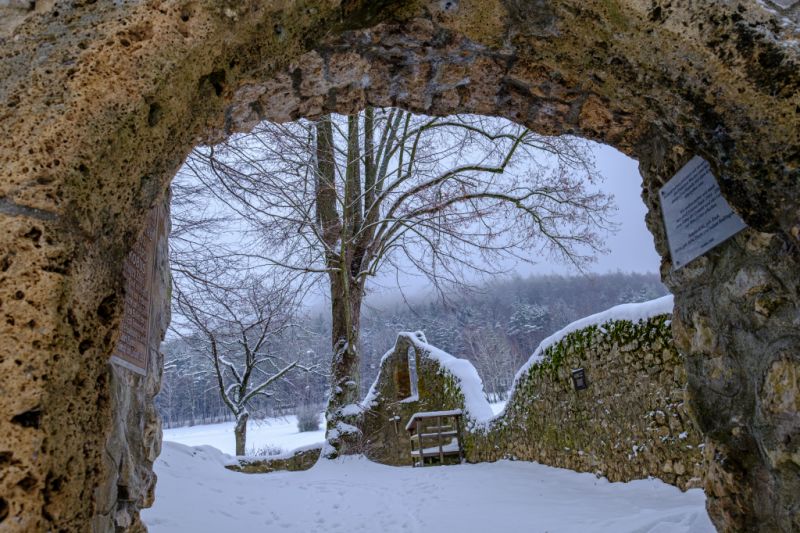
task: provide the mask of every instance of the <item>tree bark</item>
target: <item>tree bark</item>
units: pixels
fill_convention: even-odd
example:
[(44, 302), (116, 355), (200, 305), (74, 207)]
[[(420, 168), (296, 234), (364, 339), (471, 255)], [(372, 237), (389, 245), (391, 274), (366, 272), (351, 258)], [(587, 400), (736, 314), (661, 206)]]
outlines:
[(352, 433), (342, 430), (350, 427), (341, 413), (340, 407), (359, 401), (359, 356), (357, 348), (363, 285), (356, 277), (360, 271), (363, 254), (354, 255), (355, 251), (351, 239), (362, 227), (362, 207), (359, 202), (361, 192), (358, 135), (358, 122), (356, 117), (348, 118), (348, 149), (343, 202), (341, 216), (337, 210), (337, 198), (334, 143), (330, 116), (325, 116), (317, 123), (316, 162), (316, 214), (325, 247), (325, 261), (329, 271), (332, 323), (332, 342), (331, 393), (327, 409), (327, 440), (330, 446), (327, 456), (333, 457), (353, 451)]
[[(327, 409), (327, 439), (333, 450), (327, 455), (336, 456), (356, 452), (356, 434), (341, 431), (351, 425), (340, 412), (341, 407), (351, 404), (356, 404), (360, 401), (359, 386), (360, 381), (358, 343), (362, 295), (364, 290), (351, 279), (346, 279), (337, 273), (330, 277), (331, 290), (332, 334), (333, 358), (331, 371), (331, 394)], [(339, 423), (349, 424), (344, 427)]]
[(337, 407), (359, 402), (359, 360), (357, 350), (359, 334), (361, 303), (362, 298), (361, 291), (352, 284), (346, 289), (341, 281), (332, 281), (331, 286), (332, 314), (332, 344), (334, 349), (333, 376), (333, 382), (334, 390), (332, 394), (333, 402)]
[(238, 456), (245, 455), (247, 424), (249, 417), (249, 413), (242, 413), (244, 414), (237, 415), (235, 427), (234, 426), (236, 454)]

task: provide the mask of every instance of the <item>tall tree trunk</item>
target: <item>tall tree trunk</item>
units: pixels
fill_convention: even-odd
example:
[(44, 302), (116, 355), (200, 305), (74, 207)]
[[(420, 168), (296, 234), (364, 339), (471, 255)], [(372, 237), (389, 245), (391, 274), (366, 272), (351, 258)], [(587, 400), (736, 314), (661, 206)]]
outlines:
[(361, 307), (363, 288), (339, 275), (331, 275), (332, 331), (333, 356), (331, 378), (331, 394), (327, 409), (327, 439), (330, 446), (327, 455), (331, 457), (359, 452), (357, 445), (359, 434), (353, 431), (352, 415), (346, 416), (341, 412), (341, 408), (350, 404), (357, 404), (360, 400), (360, 388), (358, 343)]
[(249, 417), (249, 413), (244, 413), (237, 415), (234, 429), (235, 437), (236, 455), (239, 456), (245, 455), (247, 424)]
[(362, 224), (360, 153), (357, 117), (348, 117), (347, 156), (341, 216), (337, 209), (337, 194), (334, 141), (330, 116), (323, 116), (316, 125), (316, 215), (326, 249), (325, 254), (326, 265), (330, 270), (329, 276), (332, 311), (332, 342), (331, 393), (327, 410), (327, 430), (326, 439), (329, 445), (326, 456), (332, 457), (357, 451), (358, 434), (352, 424), (353, 420), (343, 414), (341, 407), (359, 402), (359, 357), (357, 349), (363, 284), (357, 282), (363, 258), (363, 250), (354, 249), (353, 237), (360, 231)]

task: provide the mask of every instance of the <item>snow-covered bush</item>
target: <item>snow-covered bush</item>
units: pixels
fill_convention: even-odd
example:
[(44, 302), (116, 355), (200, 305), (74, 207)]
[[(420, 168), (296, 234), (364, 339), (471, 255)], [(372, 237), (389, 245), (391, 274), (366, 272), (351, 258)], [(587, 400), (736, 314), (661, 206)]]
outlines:
[(316, 405), (303, 405), (298, 408), (297, 414), (296, 412), (298, 429), (301, 432), (318, 431), (320, 428), (320, 416), (321, 408)]
[(280, 455), (283, 451), (282, 447), (274, 445), (266, 442), (263, 446), (257, 447), (253, 447), (249, 448), (246, 454), (247, 456), (254, 457), (273, 456)]

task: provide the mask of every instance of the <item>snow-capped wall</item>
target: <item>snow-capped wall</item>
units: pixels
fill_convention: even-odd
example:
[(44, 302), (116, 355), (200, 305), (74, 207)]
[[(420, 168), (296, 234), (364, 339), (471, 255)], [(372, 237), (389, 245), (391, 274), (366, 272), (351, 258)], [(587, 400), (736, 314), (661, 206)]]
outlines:
[(546, 350), (559, 342), (571, 333), (593, 326), (601, 326), (607, 322), (626, 321), (637, 323), (661, 315), (671, 314), (674, 303), (674, 296), (670, 294), (656, 299), (639, 303), (629, 303), (618, 305), (606, 310), (580, 319), (569, 324), (560, 330), (542, 340), (527, 362), (520, 368), (515, 377), (512, 387), (513, 392), (519, 379), (527, 374), (531, 367), (544, 359)]
[[(472, 364), (429, 345), (421, 333), (400, 333), (395, 347), (384, 356), (378, 377), (364, 402), (365, 450), (375, 460), (392, 464), (409, 464), (409, 443), (405, 423), (417, 411), (464, 408), (468, 431), (464, 435), (466, 455), (469, 461), (492, 461), (506, 456), (603, 475), (614, 481), (654, 476), (683, 488), (700, 485), (703, 476), (702, 439), (683, 407), (686, 378), (683, 361), (673, 345), (670, 324), (673, 297), (669, 296), (646, 303), (621, 305), (573, 323), (544, 340), (518, 374), (506, 410), (494, 417), (484, 395), (481, 381)], [(419, 396), (410, 398), (408, 356), (416, 356)], [(578, 392), (573, 386), (572, 369), (583, 368), (589, 387)]]
[[(704, 474), (702, 437), (687, 414), (684, 401), (687, 380), (683, 358), (674, 347), (671, 328), (672, 296), (667, 296), (650, 302), (622, 305), (577, 321), (544, 340), (517, 375), (511, 398), (502, 414), (468, 436), (468, 457), (473, 461), (493, 460), (508, 456), (605, 476), (614, 482), (653, 476), (683, 488), (701, 486)], [(588, 385), (585, 390), (576, 390), (572, 377), (573, 369), (582, 369)]]
[[(492, 418), (491, 408), (485, 396), (482, 382), (473, 365), (468, 361), (457, 358), (429, 344), (421, 332), (400, 332), (393, 348), (382, 357), (380, 372), (361, 405), (364, 412), (362, 417), (363, 451), (374, 460), (388, 464), (411, 464), (409, 435), (404, 426), (415, 412), (462, 409), (467, 426), (475, 426)], [(411, 381), (414, 377), (409, 370), (409, 357), (415, 357), (418, 394), (414, 395)]]

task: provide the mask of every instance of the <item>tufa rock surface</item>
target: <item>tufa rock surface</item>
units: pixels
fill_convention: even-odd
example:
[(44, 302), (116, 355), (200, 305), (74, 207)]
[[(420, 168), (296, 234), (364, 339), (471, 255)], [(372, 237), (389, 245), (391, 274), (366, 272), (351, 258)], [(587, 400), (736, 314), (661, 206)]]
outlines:
[[(104, 456), (109, 440), (140, 413), (128, 406), (107, 360), (118, 338), (123, 297), (122, 262), (143, 226), (147, 211), (164, 199), (169, 181), (191, 147), (249, 128), (260, 119), (284, 120), (357, 110), (365, 105), (393, 105), (429, 114), (480, 113), (504, 116), (547, 134), (573, 134), (607, 143), (640, 160), (648, 224), (663, 260), (660, 273), (676, 297), (673, 329), (678, 350), (686, 357), (689, 409), (706, 437), (708, 509), (720, 530), (790, 531), (799, 529), (800, 414), (796, 411), (800, 258), (800, 6), (797, 1), (535, 0), (282, 1), (142, 0), (111, 2), (2, 0), (0, 4), (0, 166), (0, 476), (0, 527), (10, 531), (106, 529), (109, 511), (120, 507), (120, 463)], [(695, 154), (708, 160), (729, 203), (750, 228), (680, 270), (672, 269), (658, 202), (658, 189)], [(137, 528), (136, 508), (147, 503), (136, 489), (126, 502), (120, 528)], [(149, 403), (148, 380), (127, 383), (132, 395)], [(130, 455), (135, 478), (150, 467), (140, 452)], [(131, 432), (125, 450), (142, 446), (137, 432)]]

